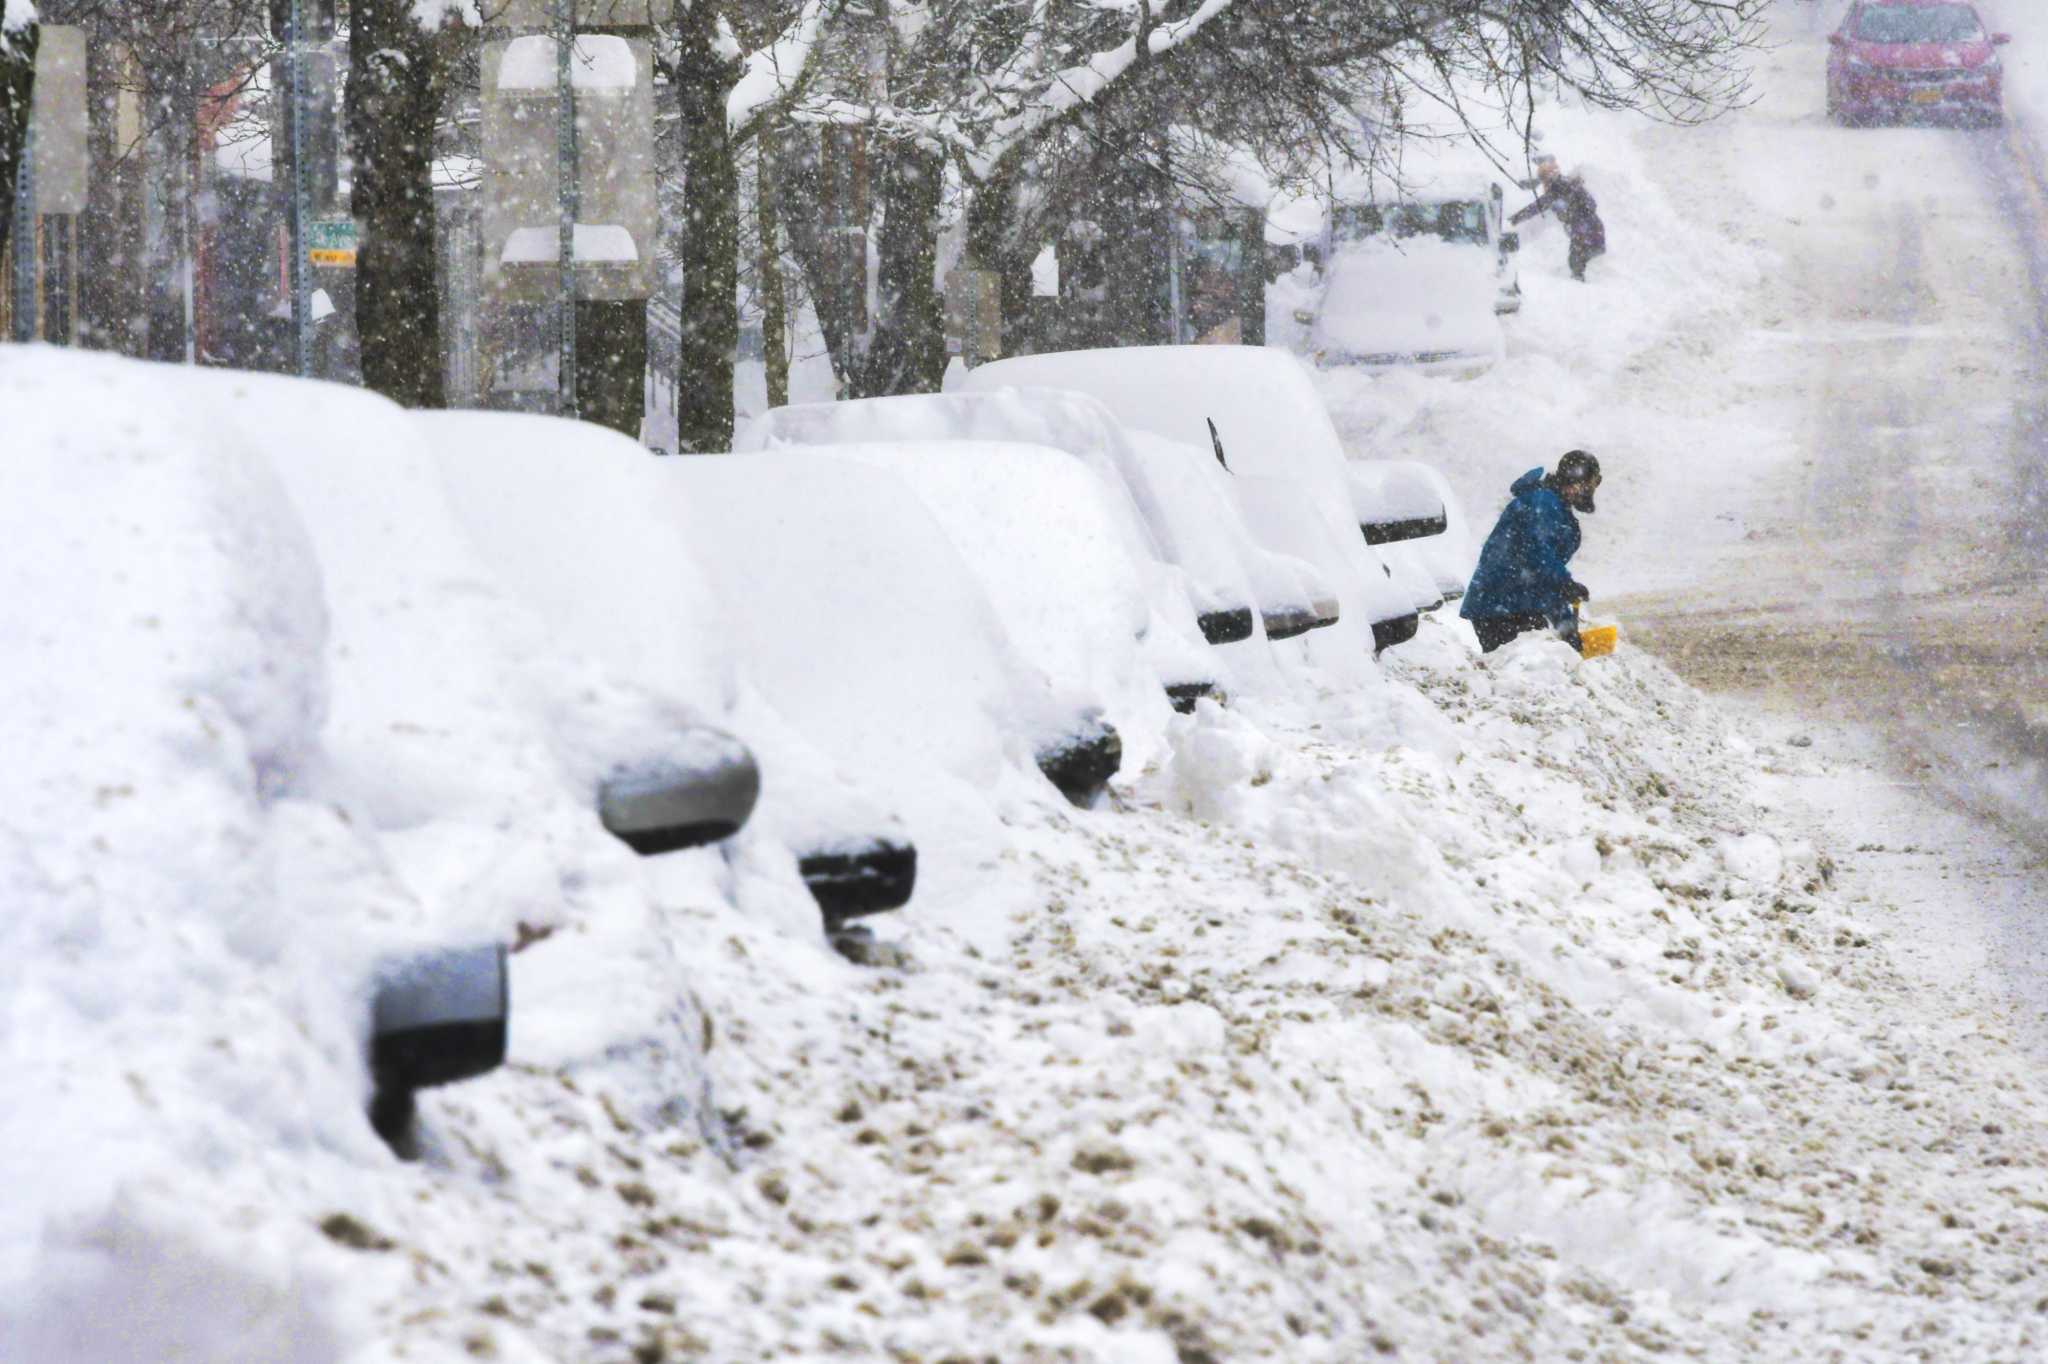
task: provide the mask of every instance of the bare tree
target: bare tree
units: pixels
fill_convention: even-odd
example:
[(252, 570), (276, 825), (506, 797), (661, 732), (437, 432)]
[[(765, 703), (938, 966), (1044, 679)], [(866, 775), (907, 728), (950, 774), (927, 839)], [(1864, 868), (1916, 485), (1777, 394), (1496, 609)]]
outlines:
[(32, 10), (28, 10), (18, 26), (9, 26), (0, 19), (0, 272), (7, 266), (16, 197), (16, 187), (26, 141), (28, 119), (32, 101), (35, 59), (40, 31)]
[(356, 280), (356, 314), (366, 386), (410, 408), (437, 408), (445, 406), (432, 171), (436, 130), (447, 85), (448, 51), (462, 33), (458, 25), (429, 31), (418, 19), (412, 0), (353, 0), (350, 17), (347, 122), (354, 172), (350, 210), (363, 225)]
[[(1006, 330), (1025, 322), (1031, 260), (1069, 222), (1086, 213), (1151, 212), (1143, 202), (1118, 206), (1105, 187), (1133, 196), (1228, 195), (1214, 157), (1176, 157), (1171, 147), (1189, 136), (1256, 160), (1281, 184), (1384, 158), (1406, 137), (1449, 130), (1499, 140), (1514, 121), (1526, 131), (1540, 91), (1560, 87), (1596, 104), (1683, 122), (1711, 117), (1747, 98), (1747, 53), (1757, 43), (1764, 0), (1144, 0), (1113, 6), (1090, 0), (1038, 0), (1030, 5), (928, 4), (891, 31), (916, 35), (892, 47), (886, 93), (822, 83), (793, 105), (795, 118), (864, 128), (881, 138), (941, 145), (975, 191), (968, 239), (976, 262), (999, 273)], [(1148, 262), (1135, 260), (1118, 277), (1140, 279)], [(1111, 237), (1129, 244), (1134, 224), (1123, 221)]]
[(734, 428), (733, 359), (738, 337), (737, 294), (739, 215), (738, 180), (726, 104), (743, 71), (730, 30), (712, 3), (697, 3), (683, 6), (678, 20), (674, 80), (679, 96), (686, 242), (682, 266), (679, 352), (677, 381), (678, 451), (687, 452), (730, 450)]

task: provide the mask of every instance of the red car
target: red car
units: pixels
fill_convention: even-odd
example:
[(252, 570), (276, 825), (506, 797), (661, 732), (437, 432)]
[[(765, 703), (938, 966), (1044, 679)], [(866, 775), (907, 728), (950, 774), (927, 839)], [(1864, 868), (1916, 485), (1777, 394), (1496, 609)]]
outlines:
[(1856, 0), (1830, 41), (1831, 48), (1827, 71), (1827, 104), (1830, 117), (1842, 123), (1862, 123), (1881, 115), (1894, 119), (1912, 115), (1996, 125), (2003, 122), (2002, 65), (1995, 49), (2011, 41), (2008, 34), (1988, 32), (1973, 5), (1942, 0)]

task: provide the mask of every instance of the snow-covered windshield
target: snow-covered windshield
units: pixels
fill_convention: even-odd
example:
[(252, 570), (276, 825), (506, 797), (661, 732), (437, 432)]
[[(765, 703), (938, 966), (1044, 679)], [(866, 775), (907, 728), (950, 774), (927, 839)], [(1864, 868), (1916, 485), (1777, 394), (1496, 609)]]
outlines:
[(1398, 239), (1433, 237), (1448, 242), (1460, 242), (1483, 245), (1486, 241), (1487, 216), (1485, 203), (1477, 201), (1454, 201), (1446, 202), (1408, 202), (1389, 205), (1340, 205), (1332, 211), (1332, 233), (1334, 242), (1360, 241), (1384, 234)]
[(1984, 30), (1974, 9), (1966, 4), (1932, 6), (1918, 5), (1881, 5), (1864, 8), (1858, 19), (1856, 37), (1867, 42), (1897, 44), (1974, 42), (1984, 41)]

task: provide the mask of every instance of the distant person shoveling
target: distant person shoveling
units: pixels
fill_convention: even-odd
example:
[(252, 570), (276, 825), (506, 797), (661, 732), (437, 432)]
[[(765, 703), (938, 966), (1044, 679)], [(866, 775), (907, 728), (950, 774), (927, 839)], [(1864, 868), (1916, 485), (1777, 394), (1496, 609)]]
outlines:
[(1563, 174), (1554, 155), (1544, 154), (1535, 159), (1538, 196), (1533, 202), (1512, 216), (1511, 222), (1516, 225), (1546, 212), (1555, 212), (1563, 222), (1569, 239), (1568, 264), (1572, 279), (1584, 283), (1586, 265), (1606, 251), (1605, 229), (1593, 197), (1579, 176)]
[(1553, 473), (1533, 468), (1513, 482), (1511, 499), (1485, 543), (1459, 612), (1471, 623), (1483, 652), (1492, 652), (1523, 633), (1551, 629), (1576, 649), (1581, 648), (1576, 606), (1590, 597), (1589, 590), (1570, 576), (1569, 562), (1582, 543), (1577, 513), (1593, 514), (1601, 473), (1597, 459), (1581, 449), (1563, 454)]

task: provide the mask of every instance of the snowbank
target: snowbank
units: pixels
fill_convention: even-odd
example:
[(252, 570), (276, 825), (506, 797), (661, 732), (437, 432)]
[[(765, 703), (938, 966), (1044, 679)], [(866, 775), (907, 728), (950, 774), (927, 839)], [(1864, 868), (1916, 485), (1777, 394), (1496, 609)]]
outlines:
[[(416, 417), (339, 388), (4, 347), (0, 383), (14, 461), (0, 544), (8, 764), (0, 810), (0, 1056), (10, 1095), (0, 1127), (0, 1359), (849, 1358), (1156, 1359), (2033, 1358), (2048, 1232), (2048, 1113), (2034, 1069), (1960, 1000), (1928, 1000), (1895, 974), (1871, 917), (1756, 780), (1812, 761), (1762, 744), (1635, 650), (1593, 663), (1535, 637), (1483, 659), (1444, 612), (1354, 684), (1258, 640), (1277, 683), (1170, 720), (1100, 810), (1068, 809), (1030, 775), (1023, 678), (971, 568), (907, 487), (841, 461), (779, 454), (635, 463), (589, 442), (591, 493), (523, 486), (551, 454), (545, 421)], [(1505, 477), (1626, 416), (1664, 441), (1696, 415), (1655, 408), (1702, 357), (1677, 321), (1754, 267), (1624, 174), (1646, 152), (1589, 119), (1579, 144), (1632, 192), (1602, 200), (1631, 233), (1669, 213), (1670, 239), (1619, 247), (1506, 364), (1535, 390), (1390, 378), (1368, 389), (1334, 377), (1353, 454), (1407, 449), (1447, 469), (1484, 520)], [(799, 929), (802, 889), (757, 829), (728, 849), (637, 860), (595, 824), (592, 785), (619, 757), (662, 746), (722, 697), (804, 732), (862, 781), (877, 773), (945, 871), (898, 924), (894, 965), (855, 969)], [(473, 936), (515, 942), (511, 1065), (424, 1101), (425, 1160), (402, 1166), (368, 1132), (359, 1052), (365, 975), (390, 950)], [(696, 657), (691, 622), (717, 616), (753, 646)], [(1607, 509), (1629, 488), (1610, 455)]]

